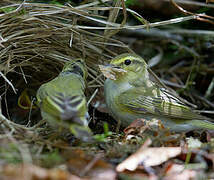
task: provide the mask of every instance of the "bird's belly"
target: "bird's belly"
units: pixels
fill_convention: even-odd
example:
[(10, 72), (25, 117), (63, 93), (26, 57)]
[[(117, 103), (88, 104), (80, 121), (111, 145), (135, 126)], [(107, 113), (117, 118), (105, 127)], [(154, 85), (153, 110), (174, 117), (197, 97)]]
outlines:
[[(122, 127), (126, 127), (127, 126), (131, 123), (136, 119), (140, 117), (140, 115), (136, 114), (137, 115), (128, 112), (124, 110), (120, 109), (120, 107), (117, 103), (116, 105), (115, 98), (122, 93), (122, 89), (126, 89), (128, 85), (124, 85), (126, 86), (125, 88), (120, 85), (121, 86), (116, 85), (114, 82), (114, 81), (108, 79), (105, 81), (104, 92), (105, 96), (105, 100), (109, 113), (113, 116), (116, 121), (120, 121)], [(120, 90), (119, 88), (120, 86)]]
[(134, 113), (123, 111), (119, 112), (117, 108), (115, 108), (115, 104), (113, 103), (109, 109), (110, 109), (112, 115), (117, 121), (119, 120), (121, 124), (122, 127), (126, 127), (130, 125), (131, 123), (137, 119), (142, 119), (148, 122), (156, 122), (160, 121), (164, 128), (168, 129), (173, 132), (187, 132), (196, 129), (201, 129), (194, 126), (187, 122), (185, 124), (185, 120), (183, 123), (177, 123), (173, 120), (167, 117), (160, 116), (156, 116), (149, 114)]

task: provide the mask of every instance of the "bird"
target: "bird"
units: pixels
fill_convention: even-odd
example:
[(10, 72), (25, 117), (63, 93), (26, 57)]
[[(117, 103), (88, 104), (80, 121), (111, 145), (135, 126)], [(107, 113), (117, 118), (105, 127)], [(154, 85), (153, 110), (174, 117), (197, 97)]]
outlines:
[(82, 141), (89, 141), (93, 139), (91, 130), (88, 126), (88, 118), (89, 118), (86, 98), (84, 93), (86, 85), (85, 84), (87, 76), (87, 72), (86, 65), (83, 59), (74, 59), (66, 62), (62, 70), (57, 77), (50, 81), (46, 83), (41, 85), (38, 90), (36, 96), (37, 100), (37, 104), (40, 108), (42, 118), (48, 122), (51, 126), (59, 132), (63, 131), (67, 132), (69, 130), (74, 136)]
[(147, 122), (155, 120), (160, 120), (163, 126), (174, 132), (186, 132), (194, 130), (214, 130), (214, 124), (210, 118), (203, 116), (196, 112), (190, 107), (176, 94), (164, 85), (155, 79), (157, 78), (149, 69), (148, 65), (142, 57), (136, 54), (125, 53), (112, 58), (109, 65), (100, 65), (100, 69), (103, 74), (107, 78), (104, 83), (104, 91), (105, 101), (109, 112), (118, 123), (118, 126), (126, 127), (136, 119), (143, 119)]

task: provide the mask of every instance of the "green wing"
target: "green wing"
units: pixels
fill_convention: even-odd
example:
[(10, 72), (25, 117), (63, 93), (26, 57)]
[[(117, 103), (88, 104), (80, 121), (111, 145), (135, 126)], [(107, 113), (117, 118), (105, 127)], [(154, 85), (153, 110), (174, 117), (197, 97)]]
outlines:
[(144, 114), (148, 114), (171, 117), (171, 118), (188, 119), (198, 119), (196, 120), (206, 119), (205, 117), (193, 112), (191, 108), (190, 108), (184, 104), (177, 98), (172, 95), (164, 89), (162, 88), (156, 88), (152, 90), (146, 91), (145, 88), (140, 87), (136, 87), (120, 94), (115, 102), (121, 105), (122, 104), (125, 110), (132, 111), (135, 113)]
[(84, 119), (86, 114), (87, 114), (87, 110), (86, 101), (84, 94), (81, 80), (79, 79), (75, 76), (72, 76), (68, 77), (58, 77), (51, 81), (47, 83), (42, 85), (37, 92), (37, 103), (40, 108), (44, 111), (57, 118), (58, 118), (70, 119), (75, 113), (78, 117), (84, 117)]

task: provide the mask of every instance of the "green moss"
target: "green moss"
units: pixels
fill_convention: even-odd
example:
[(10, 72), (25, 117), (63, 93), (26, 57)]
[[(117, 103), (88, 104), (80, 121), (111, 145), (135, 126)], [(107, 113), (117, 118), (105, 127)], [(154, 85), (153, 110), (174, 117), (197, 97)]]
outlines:
[(0, 159), (8, 163), (14, 163), (12, 164), (20, 163), (22, 162), (22, 158), (20, 153), (17, 147), (18, 146), (12, 143), (11, 143), (6, 146), (1, 146), (0, 149)]
[(38, 157), (39, 161), (39, 164), (44, 167), (50, 168), (60, 164), (64, 162), (64, 160), (62, 156), (61, 156), (59, 151), (58, 149), (54, 149), (52, 152), (47, 152), (42, 154)]
[(2, 7), (4, 8), (0, 8), (0, 12), (8, 13), (15, 10), (17, 8), (13, 7)]
[(140, 2), (137, 0), (126, 0), (125, 2), (126, 6), (129, 6), (140, 5)]

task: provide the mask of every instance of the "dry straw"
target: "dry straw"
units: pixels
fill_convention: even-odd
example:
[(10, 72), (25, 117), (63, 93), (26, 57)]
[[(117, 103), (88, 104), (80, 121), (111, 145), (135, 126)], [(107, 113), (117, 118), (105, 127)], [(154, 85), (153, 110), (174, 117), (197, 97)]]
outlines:
[[(23, 83), (27, 84), (32, 83), (37, 86), (41, 83), (53, 78), (59, 71), (62, 64), (66, 61), (68, 61), (73, 58), (77, 58), (81, 57), (85, 59), (88, 66), (91, 79), (97, 77), (97, 64), (102, 62), (103, 58), (109, 58), (117, 53), (111, 51), (108, 47), (109, 45), (118, 47), (119, 51), (123, 50), (127, 51), (127, 46), (118, 41), (111, 39), (107, 32), (103, 35), (104, 32), (95, 30), (84, 30), (85, 27), (95, 24), (99, 27), (101, 23), (106, 25), (111, 25), (111, 23), (107, 21), (107, 17), (99, 15), (98, 11), (103, 8), (98, 6), (98, 2), (89, 4), (86, 6), (73, 7), (69, 6), (57, 6), (48, 4), (26, 3), (9, 5), (1, 8), (0, 21), (0, 52), (2, 77), (12, 88), (14, 90), (20, 86), (23, 87)], [(11, 73), (16, 78), (11, 81), (5, 77)], [(94, 86), (103, 84), (97, 79), (92, 85)], [(114, 7), (108, 7), (109, 11)], [(78, 28), (80, 24), (83, 28)], [(21, 78), (23, 82), (18, 81)]]

